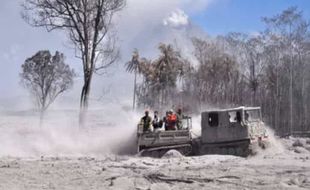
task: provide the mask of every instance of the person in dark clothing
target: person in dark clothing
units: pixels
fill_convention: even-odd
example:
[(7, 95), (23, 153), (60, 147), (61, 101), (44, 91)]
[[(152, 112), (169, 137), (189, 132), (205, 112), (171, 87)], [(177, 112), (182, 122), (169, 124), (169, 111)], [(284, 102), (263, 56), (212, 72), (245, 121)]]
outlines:
[(145, 117), (144, 115), (141, 119), (141, 123), (143, 126), (143, 132), (149, 132), (151, 131), (151, 127), (152, 119), (149, 115), (149, 111), (147, 109), (145, 112)]
[(154, 111), (154, 116), (152, 124), (155, 131), (159, 130), (161, 127), (162, 129), (163, 121), (159, 119), (158, 112), (159, 111)]

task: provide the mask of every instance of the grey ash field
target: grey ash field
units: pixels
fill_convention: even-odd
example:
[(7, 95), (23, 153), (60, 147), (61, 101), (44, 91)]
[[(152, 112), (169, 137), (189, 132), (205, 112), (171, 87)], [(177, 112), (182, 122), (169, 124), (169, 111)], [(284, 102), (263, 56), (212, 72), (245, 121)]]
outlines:
[[(258, 152), (256, 156), (246, 158), (218, 155), (209, 155), (197, 157), (184, 157), (173, 151), (168, 152), (162, 159), (142, 157), (129, 153), (129, 149), (134, 149), (132, 140), (134, 133), (137, 116), (133, 114), (123, 113), (125, 120), (120, 122), (119, 120), (104, 121), (92, 119), (93, 127), (82, 132), (66, 127), (60, 127), (60, 123), (70, 127), (75, 121), (71, 121), (68, 116), (76, 113), (63, 112), (48, 115), (45, 128), (36, 127), (36, 116), (19, 113), (11, 113), (1, 114), (0, 131), (1, 136), (0, 153), (0, 189), (105, 189), (158, 189), (162, 190), (169, 189), (304, 189), (310, 189), (310, 139), (293, 138), (281, 139), (272, 138), (272, 144), (267, 150)], [(129, 129), (122, 127), (125, 123), (132, 125)], [(109, 125), (110, 127), (97, 129), (102, 125)], [(100, 110), (99, 115), (105, 112)], [(55, 118), (59, 118), (56, 123)]]

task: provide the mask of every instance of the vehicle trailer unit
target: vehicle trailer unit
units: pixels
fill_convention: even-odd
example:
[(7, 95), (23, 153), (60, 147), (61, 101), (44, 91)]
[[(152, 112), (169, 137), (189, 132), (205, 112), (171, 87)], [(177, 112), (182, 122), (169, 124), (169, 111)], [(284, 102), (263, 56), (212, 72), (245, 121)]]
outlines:
[(168, 151), (172, 149), (176, 150), (183, 154), (184, 155), (188, 155), (192, 153), (192, 139), (191, 135), (190, 130), (184, 129), (186, 130), (169, 131), (147, 132), (138, 134), (138, 151), (141, 156), (161, 157), (162, 156)]
[(168, 151), (168, 150), (175, 149), (185, 155), (225, 154), (241, 156), (245, 157), (251, 154), (255, 154), (258, 148), (265, 148), (268, 143), (268, 138), (265, 126), (261, 118), (261, 111), (259, 107), (240, 107), (238, 108), (206, 111), (201, 114), (201, 136), (193, 139), (191, 135), (191, 127), (182, 130), (170, 131), (149, 132), (149, 133), (138, 132), (138, 151), (143, 156), (149, 156), (160, 157)]

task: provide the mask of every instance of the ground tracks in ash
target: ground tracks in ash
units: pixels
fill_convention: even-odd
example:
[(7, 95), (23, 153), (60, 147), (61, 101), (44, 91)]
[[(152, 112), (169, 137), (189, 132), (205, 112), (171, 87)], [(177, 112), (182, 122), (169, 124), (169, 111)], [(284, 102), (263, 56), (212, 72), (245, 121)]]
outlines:
[(290, 189), (310, 189), (310, 153), (297, 153), (289, 148), (281, 153), (261, 155), (246, 158), (242, 158), (233, 156), (211, 155), (192, 157), (183, 157), (177, 154), (170, 154), (170, 156), (159, 159), (145, 157), (108, 155), (100, 157), (53, 157), (25, 158), (3, 157), (0, 161), (0, 189), (113, 189), (139, 189), (143, 190), (186, 189)]

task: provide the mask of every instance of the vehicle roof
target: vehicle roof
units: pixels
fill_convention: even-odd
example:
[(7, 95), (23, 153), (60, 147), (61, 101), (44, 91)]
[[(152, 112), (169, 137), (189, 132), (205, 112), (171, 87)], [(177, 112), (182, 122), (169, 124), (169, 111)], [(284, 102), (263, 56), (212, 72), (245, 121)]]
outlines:
[(206, 112), (224, 112), (231, 111), (246, 110), (250, 110), (248, 111), (253, 110), (259, 110), (262, 108), (258, 107), (250, 107), (240, 106), (240, 107), (225, 109), (214, 109), (204, 111)]

